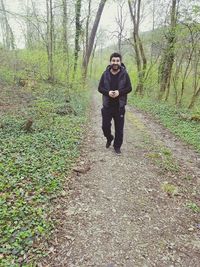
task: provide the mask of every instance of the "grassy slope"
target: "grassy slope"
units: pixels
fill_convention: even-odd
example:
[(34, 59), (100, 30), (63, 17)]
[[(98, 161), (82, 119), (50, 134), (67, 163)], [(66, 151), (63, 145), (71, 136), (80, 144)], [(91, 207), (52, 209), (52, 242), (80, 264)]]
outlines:
[(187, 110), (178, 109), (166, 103), (158, 102), (149, 98), (144, 98), (136, 97), (133, 93), (129, 99), (129, 103), (142, 110), (152, 114), (158, 119), (160, 120), (162, 124), (171, 130), (174, 134), (193, 146), (196, 150), (200, 152), (200, 123), (198, 122), (193, 121), (189, 120), (186, 120), (180, 117), (181, 113), (189, 115), (189, 111)]
[[(0, 266), (7, 266), (11, 267), (18, 266), (35, 266), (31, 264), (26, 264), (27, 258), (31, 253), (35, 255), (41, 252), (34, 245), (40, 239), (47, 236), (53, 228), (53, 223), (49, 217), (50, 211), (50, 199), (59, 195), (62, 190), (62, 185), (73, 164), (79, 155), (79, 147), (84, 131), (84, 127), (86, 120), (86, 113), (88, 102), (89, 93), (84, 91), (79, 98), (79, 93), (73, 94), (70, 107), (76, 111), (76, 114), (63, 115), (68, 108), (65, 101), (65, 93), (64, 88), (58, 87), (50, 87), (46, 85), (42, 85), (42, 87), (32, 96), (34, 100), (29, 107), (22, 106), (17, 111), (4, 114), (1, 119), (0, 138), (0, 202), (1, 206), (0, 215)], [(21, 127), (30, 116), (33, 120), (33, 131), (27, 134)], [(58, 110), (60, 114), (56, 114)]]

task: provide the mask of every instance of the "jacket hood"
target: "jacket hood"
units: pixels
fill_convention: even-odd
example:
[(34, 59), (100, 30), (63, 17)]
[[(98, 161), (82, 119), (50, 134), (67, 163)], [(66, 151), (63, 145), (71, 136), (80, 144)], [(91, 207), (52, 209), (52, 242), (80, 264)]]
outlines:
[[(124, 63), (121, 63), (120, 69), (121, 68), (122, 69), (126, 69), (126, 65), (125, 67)], [(105, 68), (107, 69), (111, 69), (111, 65), (110, 64)]]

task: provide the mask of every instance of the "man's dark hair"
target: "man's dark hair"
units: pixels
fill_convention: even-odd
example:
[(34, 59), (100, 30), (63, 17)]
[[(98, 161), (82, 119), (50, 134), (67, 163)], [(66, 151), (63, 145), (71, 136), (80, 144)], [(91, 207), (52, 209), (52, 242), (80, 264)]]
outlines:
[(110, 61), (111, 61), (113, 57), (119, 57), (120, 59), (120, 61), (122, 61), (122, 57), (121, 54), (120, 54), (116, 52), (112, 53), (110, 57)]

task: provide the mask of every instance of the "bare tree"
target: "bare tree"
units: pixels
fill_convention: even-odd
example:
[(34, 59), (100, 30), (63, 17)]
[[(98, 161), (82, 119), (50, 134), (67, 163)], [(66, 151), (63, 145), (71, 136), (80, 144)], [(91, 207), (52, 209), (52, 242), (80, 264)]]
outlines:
[(136, 89), (136, 93), (143, 94), (144, 86), (144, 79), (146, 71), (147, 65), (147, 61), (144, 50), (143, 46), (139, 33), (140, 20), (141, 12), (141, 0), (136, 0), (132, 2), (130, 1), (132, 0), (128, 0), (129, 9), (131, 17), (133, 24), (133, 39), (134, 43), (135, 57), (137, 66), (138, 76), (138, 83)]
[(15, 49), (15, 44), (14, 35), (12, 30), (8, 21), (7, 13), (5, 9), (4, 1), (2, 0), (1, 0), (0, 5), (1, 3), (1, 11), (2, 9), (0, 16), (1, 14), (1, 24), (3, 32), (3, 36), (4, 46), (6, 49)]
[(106, 1), (107, 0), (101, 0), (99, 4), (99, 6), (96, 15), (95, 19), (90, 35), (88, 45), (88, 47), (83, 60), (83, 75), (84, 79), (85, 79), (87, 75), (87, 71), (89, 62), (93, 47), (96, 34), (97, 30), (100, 20), (102, 14)]
[(171, 77), (173, 64), (174, 63), (175, 53), (174, 54), (176, 39), (176, 32), (177, 18), (178, 12), (179, 0), (172, 0), (171, 4), (170, 19), (170, 26), (168, 31), (165, 37), (166, 37), (167, 43), (163, 53), (159, 68), (159, 82), (160, 86), (159, 99), (163, 99), (162, 98), (165, 92), (166, 93), (165, 100), (167, 100), (169, 95)]
[(200, 55), (200, 49), (199, 49), (195, 51), (195, 56), (196, 60), (194, 61), (193, 70), (193, 94), (189, 105), (188, 108), (191, 109), (193, 108), (195, 103), (200, 95), (200, 78), (199, 71)]
[(67, 4), (66, 0), (62, 0), (63, 10), (63, 17), (62, 24), (63, 34), (62, 38), (63, 44), (63, 52), (64, 58), (63, 56), (64, 61), (64, 65), (66, 62), (66, 78), (68, 88), (69, 86), (69, 74), (70, 70), (69, 55), (69, 49), (68, 32), (68, 23)]
[(53, 61), (53, 11), (52, 0), (46, 0), (46, 4), (47, 18), (47, 45), (48, 63), (48, 80), (52, 82), (54, 79)]
[(84, 53), (85, 52), (88, 50), (89, 40), (89, 26), (91, 15), (91, 2), (93, 1), (89, 0), (88, 1), (88, 12), (86, 22), (86, 45)]
[(117, 15), (115, 19), (116, 23), (117, 23), (118, 29), (115, 31), (117, 36), (118, 44), (118, 49), (119, 53), (122, 53), (122, 42), (124, 37), (125, 39), (126, 35), (125, 30), (125, 26), (127, 18), (127, 14), (124, 13), (124, 7), (126, 3), (126, 1), (122, 0), (124, 1), (119, 2), (117, 10)]
[(76, 0), (75, 9), (75, 24), (76, 28), (75, 37), (75, 41), (74, 58), (74, 68), (73, 79), (74, 77), (76, 72), (78, 59), (78, 54), (80, 50), (80, 46), (79, 42), (81, 31), (81, 24), (80, 20), (81, 14), (81, 6), (82, 0)]

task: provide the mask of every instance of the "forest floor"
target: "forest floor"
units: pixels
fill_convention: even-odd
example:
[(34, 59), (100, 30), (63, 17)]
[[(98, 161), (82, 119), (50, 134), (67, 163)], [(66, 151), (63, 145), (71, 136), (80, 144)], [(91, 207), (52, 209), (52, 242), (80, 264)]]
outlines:
[(200, 218), (199, 213), (200, 201), (199, 197), (200, 183), (200, 155), (189, 146), (179, 140), (166, 129), (157, 121), (147, 114), (141, 112), (133, 107), (127, 106), (125, 117), (124, 140), (121, 155), (115, 155), (112, 145), (109, 149), (104, 148), (106, 141), (101, 128), (101, 96), (95, 89), (86, 138), (81, 148), (82, 154), (70, 177), (67, 181), (63, 189), (67, 193), (52, 202), (54, 220), (59, 222), (55, 233), (48, 242), (48, 256), (41, 260), (38, 266), (51, 267), (106, 267), (173, 266), (198, 267), (200, 262)]

